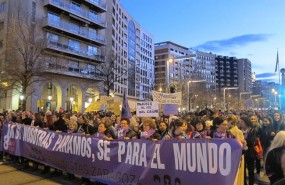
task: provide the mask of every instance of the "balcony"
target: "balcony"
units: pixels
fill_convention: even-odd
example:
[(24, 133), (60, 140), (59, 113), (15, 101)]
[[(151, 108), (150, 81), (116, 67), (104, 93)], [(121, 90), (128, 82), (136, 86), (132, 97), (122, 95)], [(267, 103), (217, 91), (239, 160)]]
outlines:
[(44, 25), (44, 28), (51, 29), (52, 29), (59, 32), (69, 36), (79, 38), (80, 40), (101, 46), (105, 45), (105, 39), (103, 36), (95, 34), (94, 32), (88, 31), (88, 28), (80, 28), (67, 22), (62, 21), (54, 20), (50, 18), (47, 18)]
[(47, 63), (45, 67), (45, 71), (51, 73), (63, 75), (76, 77), (80, 78), (84, 78), (96, 80), (103, 80), (103, 74), (102, 74), (99, 72), (93, 71), (89, 71), (85, 69), (81, 69), (81, 68), (76, 69), (61, 65), (57, 64), (49, 63)]
[(85, 23), (90, 24), (92, 23), (96, 25), (101, 28), (106, 28), (106, 21), (101, 17), (97, 15), (90, 13), (89, 11), (75, 8), (69, 3), (63, 1), (57, 0), (46, 0), (44, 6), (49, 7), (51, 7), (58, 11), (60, 13), (66, 13), (70, 16), (76, 19)]
[(67, 45), (64, 44), (59, 42), (53, 41), (49, 41), (47, 48), (47, 50), (55, 51), (63, 53), (68, 56), (77, 58), (83, 60), (88, 60), (92, 62), (102, 63), (105, 60), (104, 56), (100, 55), (97, 55), (93, 53), (91, 53), (87, 51), (83, 50)]
[(96, 0), (85, 0), (85, 2), (90, 4), (91, 5), (95, 6), (94, 9), (95, 7), (97, 11), (101, 12), (105, 12), (107, 11), (107, 7), (106, 3), (102, 2), (104, 1)]

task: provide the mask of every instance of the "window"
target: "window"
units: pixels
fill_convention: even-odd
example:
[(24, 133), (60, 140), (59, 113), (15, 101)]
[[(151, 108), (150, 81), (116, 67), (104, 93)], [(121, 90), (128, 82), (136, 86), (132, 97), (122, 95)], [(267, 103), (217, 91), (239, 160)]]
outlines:
[(50, 21), (54, 24), (58, 25), (59, 27), (60, 23), (60, 17), (56, 14), (49, 12), (48, 13), (48, 20)]
[(72, 1), (70, 6), (71, 10), (73, 10), (79, 13), (81, 13), (81, 11), (80, 4), (76, 3), (77, 2)]
[(57, 43), (59, 39), (59, 36), (55, 34), (51, 33), (47, 33), (47, 38), (50, 42), (54, 42)]
[(69, 41), (69, 45), (70, 49), (78, 51), (80, 50), (80, 43), (77, 41), (70, 39)]
[(2, 2), (0, 5), (0, 13), (7, 11), (6, 10), (6, 2)]
[(97, 38), (97, 30), (95, 29), (89, 28), (89, 36), (93, 38)]
[(95, 65), (87, 64), (87, 69), (89, 74), (91, 74), (95, 75)]
[(80, 31), (79, 25), (74, 21), (70, 21), (70, 31), (75, 32), (73, 33), (78, 33), (79, 35), (79, 29)]
[(75, 61), (69, 61), (68, 63), (68, 67), (69, 71), (79, 71), (79, 63)]
[(97, 53), (97, 48), (93, 46), (88, 46), (88, 49), (87, 54), (89, 55), (93, 55), (91, 56), (96, 55), (97, 55), (98, 51)]
[(35, 22), (36, 12), (36, 2), (32, 2), (32, 17), (31, 18), (32, 22)]
[(91, 10), (89, 12), (89, 18), (92, 19), (97, 20), (98, 18), (98, 14), (95, 12)]

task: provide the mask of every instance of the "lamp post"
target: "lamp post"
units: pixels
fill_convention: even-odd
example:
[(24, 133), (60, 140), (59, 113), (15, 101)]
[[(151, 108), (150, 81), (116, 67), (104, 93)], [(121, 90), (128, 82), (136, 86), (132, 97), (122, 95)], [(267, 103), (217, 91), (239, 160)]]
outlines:
[(92, 101), (92, 98), (88, 98), (89, 105)]
[(47, 106), (48, 110), (51, 110), (51, 102), (52, 96), (50, 95), (49, 94), (48, 99), (49, 103), (48, 101), (48, 108)]
[(74, 98), (72, 97), (70, 97), (70, 108), (72, 113), (73, 106), (73, 102)]
[(281, 95), (279, 93), (278, 98), (279, 96), (278, 105), (279, 109), (282, 110), (281, 99)]
[(278, 92), (276, 90), (274, 93), (274, 108), (278, 107), (277, 106), (276, 95), (277, 97)]
[(21, 108), (22, 112), (23, 110), (23, 101), (25, 97), (23, 96), (25, 95), (21, 95), (19, 96)]
[(190, 86), (189, 88), (191, 82), (192, 83), (204, 82), (207, 80), (190, 80), (190, 82), (189, 80), (187, 84), (188, 92), (187, 106), (187, 110), (190, 111), (191, 107), (191, 103), (190, 92)]
[[(174, 62), (173, 58), (169, 58), (167, 61), (168, 66), (167, 64), (168, 68), (168, 85), (170, 88), (171, 82), (170, 84), (171, 78), (170, 67), (170, 63), (173, 63), (174, 64)], [(175, 65), (173, 65), (173, 66), (174, 66)], [(174, 70), (173, 69), (173, 71), (174, 71)]]
[(223, 89), (223, 99), (224, 103), (223, 101), (224, 110), (226, 110), (226, 100), (225, 96), (226, 90), (237, 89), (239, 88), (237, 87), (226, 87), (224, 88)]
[(241, 109), (241, 105), (242, 95), (251, 94), (253, 93), (251, 92), (240, 92), (239, 101), (239, 105)]

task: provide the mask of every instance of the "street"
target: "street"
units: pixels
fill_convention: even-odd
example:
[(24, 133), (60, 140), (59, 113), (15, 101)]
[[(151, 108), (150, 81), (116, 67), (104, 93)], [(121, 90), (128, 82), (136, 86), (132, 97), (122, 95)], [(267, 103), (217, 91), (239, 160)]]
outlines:
[(77, 178), (71, 181), (65, 179), (66, 176), (52, 177), (51, 178), (49, 174), (41, 174), (41, 170), (39, 169), (35, 171), (34, 171), (30, 168), (24, 170), (20, 170), (21, 166), (21, 165), (15, 163), (9, 162), (1, 162), (0, 165), (0, 184), (5, 185), (35, 185), (53, 185), (66, 184), (64, 185), (80, 184), (80, 179)]

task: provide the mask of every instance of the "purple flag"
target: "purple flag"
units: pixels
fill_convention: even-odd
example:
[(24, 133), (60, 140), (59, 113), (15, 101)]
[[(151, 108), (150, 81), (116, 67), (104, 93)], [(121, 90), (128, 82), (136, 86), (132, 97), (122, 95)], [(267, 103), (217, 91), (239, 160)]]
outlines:
[(123, 96), (123, 101), (121, 114), (121, 118), (131, 118), (132, 116), (131, 111), (130, 113), (130, 109), (126, 95), (126, 94), (125, 90)]

